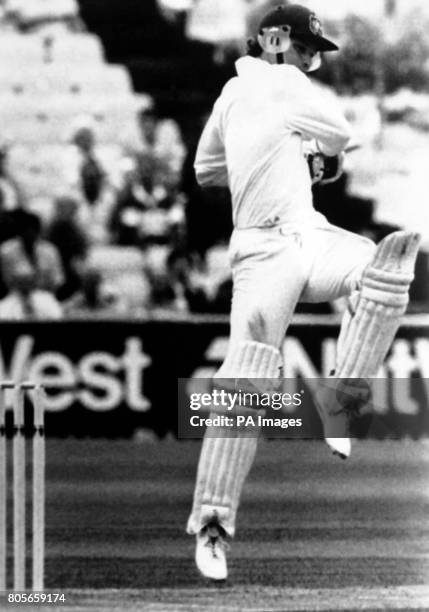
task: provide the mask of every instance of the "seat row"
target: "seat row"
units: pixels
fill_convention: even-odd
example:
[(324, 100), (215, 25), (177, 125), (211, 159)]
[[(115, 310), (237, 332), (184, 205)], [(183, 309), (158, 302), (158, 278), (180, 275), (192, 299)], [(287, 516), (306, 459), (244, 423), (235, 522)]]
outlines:
[(85, 65), (104, 62), (104, 51), (100, 40), (96, 35), (85, 33), (63, 34), (56, 36), (52, 34), (17, 34), (9, 32), (2, 34), (0, 38), (0, 65), (6, 66), (10, 72), (23, 66), (28, 67), (48, 63), (78, 64)]
[(119, 65), (101, 64), (92, 64), (88, 66), (81, 66), (77, 64), (42, 64), (36, 67), (24, 65), (12, 70), (7, 66), (0, 64), (0, 91), (2, 95), (10, 94), (14, 96), (27, 95), (31, 96), (44, 95), (69, 94), (73, 96), (88, 95), (102, 95), (115, 96), (132, 92), (132, 83), (129, 73), (125, 67)]
[(54, 144), (67, 141), (70, 137), (71, 130), (76, 128), (76, 122), (85, 121), (93, 123), (99, 141), (121, 143), (125, 138), (128, 142), (129, 133), (137, 134), (137, 111), (141, 103), (141, 97), (130, 95), (122, 95), (109, 97), (101, 96), (82, 96), (76, 100), (65, 94), (53, 97), (25, 98), (15, 98), (8, 96), (0, 96), (0, 128), (2, 137), (19, 144), (34, 143), (50, 143)]

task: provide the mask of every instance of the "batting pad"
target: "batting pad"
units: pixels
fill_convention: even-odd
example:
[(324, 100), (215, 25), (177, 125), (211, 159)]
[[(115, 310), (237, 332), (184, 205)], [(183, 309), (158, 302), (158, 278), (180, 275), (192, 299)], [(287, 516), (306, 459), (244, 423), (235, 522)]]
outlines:
[(405, 232), (395, 232), (384, 239), (378, 246), (373, 262), (364, 273), (360, 292), (351, 303), (352, 313), (346, 313), (339, 339), (335, 375), (339, 378), (360, 378), (376, 376), (385, 358), (401, 322), (401, 318), (407, 308), (409, 297), (409, 288), (414, 276), (414, 269), (421, 236), (415, 233)]
[(280, 352), (272, 346), (254, 341), (246, 341), (235, 347), (230, 347), (226, 358), (223, 364), (213, 378), (218, 379), (245, 378), (250, 379), (263, 379), (278, 378), (281, 362)]
[(418, 234), (406, 232), (395, 232), (387, 237), (378, 245), (373, 262), (364, 273), (360, 292), (353, 295), (350, 301), (350, 309), (345, 313), (338, 342), (335, 379), (350, 379), (345, 394), (337, 380), (332, 387), (320, 390), (316, 403), (323, 425), (325, 440), (333, 452), (344, 459), (350, 455), (351, 445), (349, 430), (353, 407), (360, 415), (363, 407), (369, 404), (370, 395), (366, 392), (364, 379), (376, 377), (385, 358), (401, 322), (401, 317), (405, 313), (409, 298), (409, 288), (414, 276), (414, 270), (420, 239)]
[[(210, 431), (210, 435), (206, 434), (202, 445), (197, 474), (192, 511), (187, 524), (187, 533), (196, 535), (205, 525), (213, 520), (217, 520), (230, 536), (234, 536), (236, 515), (241, 493), (245, 479), (253, 463), (257, 447), (257, 437), (248, 435), (240, 428), (230, 428), (222, 426)], [(235, 347), (231, 347), (226, 359), (215, 378), (253, 379), (255, 385), (255, 379), (269, 379), (278, 378), (281, 359), (279, 351), (273, 347), (258, 342), (245, 342)]]

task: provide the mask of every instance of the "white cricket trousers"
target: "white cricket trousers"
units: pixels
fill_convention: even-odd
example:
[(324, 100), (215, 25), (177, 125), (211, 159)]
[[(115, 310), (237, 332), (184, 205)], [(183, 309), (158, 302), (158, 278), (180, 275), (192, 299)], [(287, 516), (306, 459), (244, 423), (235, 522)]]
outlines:
[(244, 341), (255, 341), (280, 348), (298, 302), (320, 302), (331, 301), (350, 294), (358, 289), (363, 272), (372, 261), (376, 248), (372, 241), (326, 223), (320, 227), (296, 228), (289, 226), (279, 226), (268, 228), (235, 229), (231, 238), (229, 254), (233, 277), (233, 298), (232, 302), (230, 347)]

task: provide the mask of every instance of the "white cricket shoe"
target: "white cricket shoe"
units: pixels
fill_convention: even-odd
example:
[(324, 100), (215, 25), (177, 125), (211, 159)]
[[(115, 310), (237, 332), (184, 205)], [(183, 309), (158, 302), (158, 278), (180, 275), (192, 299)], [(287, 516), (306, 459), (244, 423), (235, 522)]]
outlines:
[(196, 536), (196, 550), (195, 559), (197, 567), (203, 576), (212, 580), (221, 581), (226, 579), (228, 574), (226, 556), (226, 551), (229, 547), (226, 541), (226, 533), (217, 522), (213, 522), (206, 525)]
[(351, 442), (350, 438), (330, 438), (328, 437), (324, 439), (334, 455), (336, 455), (343, 459), (347, 459), (351, 453)]

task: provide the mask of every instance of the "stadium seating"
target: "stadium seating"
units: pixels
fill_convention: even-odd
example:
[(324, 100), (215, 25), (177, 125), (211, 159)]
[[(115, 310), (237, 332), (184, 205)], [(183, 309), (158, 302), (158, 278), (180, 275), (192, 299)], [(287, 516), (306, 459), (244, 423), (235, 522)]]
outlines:
[(61, 36), (55, 39), (53, 43), (52, 56), (52, 61), (58, 63), (66, 63), (64, 64), (77, 63), (82, 67), (91, 64), (105, 63), (104, 52), (100, 39), (97, 36), (85, 33), (80, 34), (72, 34), (68, 36)]
[(75, 99), (70, 96), (55, 96), (42, 99), (22, 97), (0, 97), (0, 128), (11, 142), (21, 144), (37, 143), (44, 144), (54, 144), (65, 143), (70, 137), (70, 127), (74, 119), (86, 114), (94, 120), (96, 126), (98, 138), (101, 142), (116, 142), (129, 143), (130, 139), (134, 141), (137, 133), (136, 116), (136, 100), (132, 95), (107, 98), (102, 96), (96, 97), (82, 97)]
[(7, 65), (0, 66), (0, 91), (3, 96), (10, 94), (18, 96), (48, 96), (61, 95), (82, 96), (86, 95), (107, 96), (130, 93), (132, 89), (131, 79), (126, 69), (122, 66), (100, 65), (81, 66), (77, 64), (54, 63), (50, 64), (41, 64), (36, 68), (25, 65), (11, 71)]
[[(48, 21), (64, 19), (64, 29), (49, 28), (27, 28), (27, 34), (5, 30), (0, 38), (0, 134), (10, 145), (8, 164), (11, 172), (17, 179), (30, 207), (47, 219), (51, 216), (53, 199), (69, 187), (64, 175), (67, 148), (79, 122), (90, 120), (94, 127), (97, 143), (104, 150), (110, 149), (116, 153), (115, 159), (121, 159), (124, 146), (127, 151), (139, 145), (139, 129), (137, 123), (137, 110), (148, 101), (148, 96), (135, 94), (130, 76), (125, 67), (106, 63), (101, 39), (93, 34), (68, 30), (68, 18), (79, 17), (76, 0), (39, 0), (31, 6), (27, 0), (10, 0), (8, 10), (17, 15), (24, 11), (27, 21), (43, 22), (45, 12)], [(123, 277), (120, 282), (133, 284), (128, 278)], [(138, 279), (134, 278), (135, 287), (140, 287)]]
[[(135, 95), (128, 71), (123, 66), (106, 64), (100, 38), (89, 33), (43, 34), (22, 34), (7, 31), (0, 37), (0, 128), (2, 136), (11, 143), (9, 163), (11, 170), (18, 179), (30, 205), (38, 201), (46, 213), (49, 209), (46, 203), (55, 195), (65, 190), (62, 184), (61, 160), (78, 121), (84, 117), (93, 121), (98, 143), (103, 146), (113, 147), (124, 146), (128, 148), (138, 145), (137, 109), (147, 102), (147, 96)], [(56, 3), (56, 10), (65, 10), (66, 3)]]
[[(67, 152), (63, 144), (52, 144), (28, 143), (18, 145), (12, 148), (9, 155), (8, 165), (13, 176), (19, 177), (19, 182), (24, 186), (27, 197), (31, 200), (42, 197), (48, 199), (60, 194), (64, 194), (68, 187), (66, 166)], [(122, 155), (122, 149), (118, 144), (110, 143), (101, 147), (102, 157), (104, 164), (112, 173)]]
[(111, 277), (122, 274), (125, 272), (130, 272), (137, 273), (143, 271), (144, 257), (140, 249), (134, 247), (112, 246), (114, 245), (104, 246), (97, 245), (92, 248), (88, 259), (89, 265), (101, 270), (109, 277)]
[(104, 54), (100, 40), (96, 36), (84, 33), (67, 35), (56, 38), (52, 36), (46, 36), (34, 34), (22, 35), (11, 33), (4, 33), (0, 38), (0, 65), (7, 67), (9, 71), (18, 70), (21, 66), (35, 67), (45, 62), (53, 62), (67, 64), (78, 64), (86, 66), (93, 64), (101, 64), (104, 60)]
[(9, 157), (9, 167), (13, 175), (19, 177), (19, 182), (24, 186), (26, 194), (30, 199), (45, 195), (53, 194), (61, 192), (61, 174), (59, 166), (63, 147), (59, 144), (44, 146), (36, 143), (32, 145), (19, 145), (12, 148)]
[(44, 19), (66, 19), (77, 16), (79, 12), (77, 0), (4, 0), (4, 7), (7, 14), (13, 13), (21, 20), (31, 22)]

